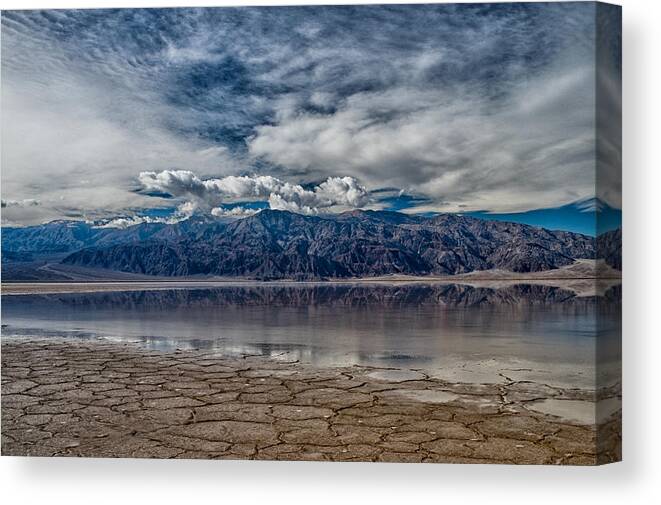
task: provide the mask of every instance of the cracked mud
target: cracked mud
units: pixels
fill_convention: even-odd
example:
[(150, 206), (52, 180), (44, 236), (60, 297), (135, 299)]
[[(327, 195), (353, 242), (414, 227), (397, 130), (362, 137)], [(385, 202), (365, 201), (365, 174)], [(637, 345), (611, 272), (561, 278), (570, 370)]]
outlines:
[(545, 400), (593, 403), (595, 392), (554, 387), (506, 378), (500, 384), (468, 384), (447, 382), (418, 371), (402, 371), (369, 367), (321, 368), (257, 356), (231, 358), (198, 351), (155, 352), (134, 345), (91, 341), (2, 339), (2, 455), (176, 458), (260, 459), (281, 460), (485, 463), (588, 465), (620, 460), (620, 410), (610, 407), (619, 397), (619, 387), (600, 391), (599, 398), (609, 402), (609, 410), (599, 428), (554, 416), (533, 408)]

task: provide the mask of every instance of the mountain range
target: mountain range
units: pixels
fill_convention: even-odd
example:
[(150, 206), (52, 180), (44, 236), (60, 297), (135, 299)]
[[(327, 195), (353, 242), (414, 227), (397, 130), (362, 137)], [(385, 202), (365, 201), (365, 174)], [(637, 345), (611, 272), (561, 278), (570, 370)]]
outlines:
[[(415, 216), (389, 211), (353, 211), (335, 215), (311, 216), (284, 211), (263, 210), (255, 215), (235, 220), (195, 217), (174, 224), (146, 223), (122, 229), (100, 227), (80, 221), (56, 221), (38, 226), (2, 229), (2, 252), (3, 278), (19, 280), (39, 279), (42, 274), (34, 273), (46, 263), (56, 264), (64, 268), (80, 268), (163, 277), (215, 276), (260, 279), (318, 280), (391, 275), (451, 275), (481, 270), (498, 269), (516, 272), (535, 272), (559, 268), (572, 263), (578, 258), (596, 258), (597, 241), (590, 236), (564, 231), (554, 231), (523, 224), (489, 220), (461, 215), (445, 214), (429, 217)], [(605, 244), (616, 248), (617, 236), (613, 235)]]

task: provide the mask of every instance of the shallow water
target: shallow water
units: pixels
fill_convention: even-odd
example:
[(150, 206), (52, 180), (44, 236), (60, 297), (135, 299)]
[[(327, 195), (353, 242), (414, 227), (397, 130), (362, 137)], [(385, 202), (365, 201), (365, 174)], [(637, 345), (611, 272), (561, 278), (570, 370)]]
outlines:
[(515, 364), (530, 362), (565, 365), (572, 369), (593, 368), (597, 349), (602, 360), (616, 360), (619, 355), (620, 313), (618, 302), (581, 298), (559, 288), (525, 285), (496, 289), (458, 285), (371, 286), (365, 285), (319, 285), (266, 286), (262, 285), (205, 289), (2, 296), (3, 335), (95, 337), (137, 341), (150, 348), (165, 350), (183, 348), (207, 349), (226, 354), (257, 354), (289, 359), (298, 359), (320, 365), (344, 365), (359, 364), (398, 368), (431, 370), (447, 367), (448, 362), (496, 360)]

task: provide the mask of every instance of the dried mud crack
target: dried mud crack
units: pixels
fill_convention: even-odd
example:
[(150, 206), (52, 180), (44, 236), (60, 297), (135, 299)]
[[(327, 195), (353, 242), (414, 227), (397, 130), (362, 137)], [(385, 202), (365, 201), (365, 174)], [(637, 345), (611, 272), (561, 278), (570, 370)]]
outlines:
[[(156, 352), (134, 345), (92, 341), (2, 339), (2, 455), (297, 460), (591, 465), (620, 459), (619, 411), (597, 428), (568, 422), (526, 408), (530, 403), (543, 399), (594, 400), (594, 393), (556, 388), (529, 382), (508, 380), (501, 384), (454, 384), (434, 379), (421, 372), (391, 373), (368, 367), (324, 368), (254, 356), (232, 358), (196, 351)], [(601, 396), (618, 396), (617, 390), (599, 392)]]

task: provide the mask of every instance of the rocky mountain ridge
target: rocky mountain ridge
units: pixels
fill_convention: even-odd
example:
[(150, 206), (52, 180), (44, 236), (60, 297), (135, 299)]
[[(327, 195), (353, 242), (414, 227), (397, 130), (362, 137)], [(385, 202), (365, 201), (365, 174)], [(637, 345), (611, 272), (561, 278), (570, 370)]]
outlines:
[(365, 277), (395, 274), (406, 275), (448, 275), (495, 268), (517, 272), (532, 272), (552, 269), (573, 263), (576, 258), (595, 258), (595, 241), (593, 237), (562, 231), (553, 231), (521, 224), (493, 221), (452, 214), (424, 217), (384, 211), (358, 211), (326, 216), (309, 216), (283, 211), (264, 210), (253, 216), (233, 221), (194, 219), (175, 224), (143, 224), (124, 229), (95, 228), (78, 223), (44, 225), (41, 230), (14, 229), (3, 235), (3, 248), (13, 252), (30, 253), (47, 248), (67, 253), (61, 262), (68, 265), (170, 277), (200, 275), (270, 279), (288, 278), (302, 280)]

